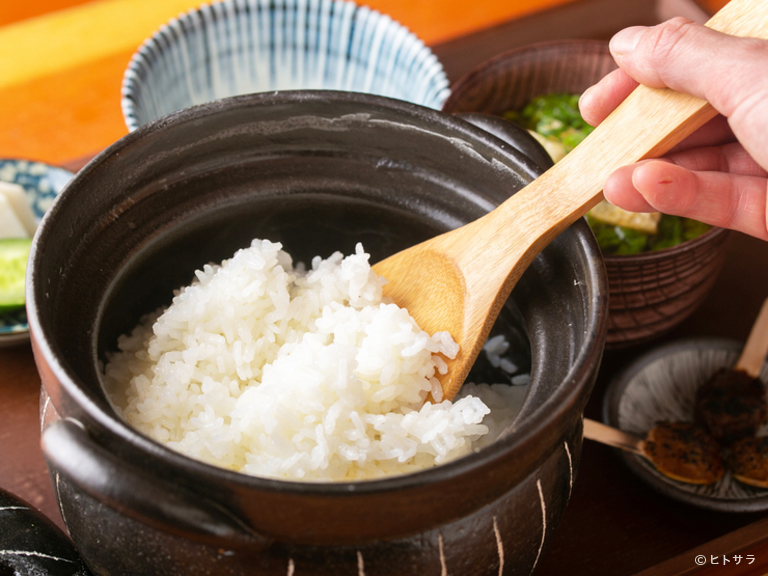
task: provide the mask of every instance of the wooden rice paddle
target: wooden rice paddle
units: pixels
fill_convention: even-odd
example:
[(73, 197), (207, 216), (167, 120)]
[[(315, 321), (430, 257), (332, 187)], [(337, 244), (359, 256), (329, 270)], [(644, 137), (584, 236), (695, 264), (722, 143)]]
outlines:
[[(558, 235), (599, 201), (605, 181), (614, 170), (642, 159), (660, 156), (716, 115), (714, 109), (702, 100), (667, 89), (654, 89), (640, 86), (580, 144), (556, 165), (484, 217), (396, 254), (376, 264), (373, 270), (389, 279), (384, 291), (396, 304), (406, 308), (422, 328), (429, 333), (448, 331), (461, 347), (457, 357), (448, 361), (448, 372), (440, 377), (444, 398), (453, 399), (480, 351), (497, 316), (515, 284), (533, 259)], [(768, 3), (764, 0), (732, 0), (706, 24), (710, 27), (732, 35), (768, 38)]]
[(762, 369), (762, 366), (768, 354), (768, 298), (763, 303), (756, 319), (751, 328), (746, 342), (741, 354), (732, 370), (742, 371), (752, 378), (758, 378)]

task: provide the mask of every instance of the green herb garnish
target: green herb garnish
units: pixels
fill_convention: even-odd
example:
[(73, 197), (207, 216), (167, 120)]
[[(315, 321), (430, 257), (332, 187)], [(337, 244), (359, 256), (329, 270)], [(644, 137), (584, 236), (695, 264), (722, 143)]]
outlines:
[[(533, 98), (521, 111), (509, 111), (503, 114), (505, 118), (560, 145), (566, 153), (574, 149), (593, 129), (582, 117), (578, 107), (579, 95), (568, 93), (550, 93)], [(607, 255), (629, 255), (672, 247), (699, 236), (711, 228), (709, 225), (690, 219), (667, 215), (662, 215), (658, 223), (658, 230), (654, 235), (631, 228), (607, 223), (592, 217), (588, 214), (586, 218), (596, 237), (601, 250)]]

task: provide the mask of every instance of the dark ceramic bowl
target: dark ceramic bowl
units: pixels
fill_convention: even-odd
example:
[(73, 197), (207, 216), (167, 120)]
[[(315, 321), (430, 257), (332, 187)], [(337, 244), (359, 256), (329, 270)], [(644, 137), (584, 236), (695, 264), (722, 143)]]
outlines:
[(361, 240), (375, 260), (482, 215), (541, 172), (531, 160), (516, 149), (519, 133), (507, 131), (512, 145), (461, 119), (408, 103), (367, 95), (327, 92), (290, 92), (236, 97), (184, 110), (137, 129), (99, 155), (76, 176), (47, 214), (31, 253), (28, 300), (33, 346), (48, 403), (42, 443), (64, 520), (87, 565), (97, 574), (325, 574), (363, 573), (414, 575), (447, 572), (464, 575), (530, 574), (563, 514), (581, 453), (581, 415), (598, 370), (607, 323), (605, 275), (597, 246), (584, 221), (562, 233), (533, 263), (519, 282), (497, 326), (524, 355), (532, 370), (529, 391), (516, 421), (498, 441), (472, 455), (424, 472), (367, 482), (299, 483), (252, 477), (194, 461), (144, 437), (116, 416), (102, 388), (98, 367), (106, 351), (147, 312), (170, 301), (173, 289), (185, 284), (203, 263), (222, 260), (257, 236), (281, 242), (297, 260), (338, 250), (349, 252)]
[[(720, 368), (731, 367), (735, 364), (744, 346), (744, 342), (719, 338), (697, 338), (676, 341), (654, 349), (640, 356), (614, 379), (606, 392), (603, 409), (605, 423), (644, 438), (658, 421), (691, 422), (694, 418), (694, 406), (698, 387), (705, 382)], [(768, 510), (768, 490), (741, 484), (727, 471), (721, 480), (710, 485), (696, 485), (675, 481), (658, 472), (654, 466), (644, 458), (624, 451), (617, 451), (617, 455), (644, 481), (654, 489), (668, 497), (700, 508), (729, 512), (755, 512)], [(764, 383), (768, 382), (768, 363), (763, 367), (760, 377)], [(768, 435), (768, 425), (764, 425), (758, 432), (758, 436)]]
[[(667, 249), (627, 256), (604, 256), (608, 276), (610, 313), (606, 347), (619, 348), (650, 341), (669, 331), (693, 313), (704, 300), (713, 286), (724, 263), (729, 231), (715, 227), (698, 238)], [(479, 65), (451, 87), (451, 94), (443, 106), (445, 112), (480, 112), (499, 116), (510, 110), (519, 110), (535, 96), (553, 92), (581, 93), (617, 67), (604, 41), (590, 40), (567, 40), (540, 43), (503, 53)]]

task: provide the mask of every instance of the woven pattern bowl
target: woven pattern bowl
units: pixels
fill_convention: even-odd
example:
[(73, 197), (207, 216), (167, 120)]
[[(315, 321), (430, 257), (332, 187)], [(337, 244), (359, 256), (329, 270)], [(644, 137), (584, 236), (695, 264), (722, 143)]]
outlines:
[[(606, 348), (618, 348), (647, 342), (667, 332), (691, 315), (707, 296), (724, 263), (729, 232), (725, 229), (713, 228), (697, 238), (667, 249), (625, 256), (604, 255), (609, 285), (609, 323)], [(594, 40), (569, 40), (540, 43), (503, 53), (481, 64), (454, 84), (443, 108), (444, 112), (479, 112), (500, 115), (507, 111), (520, 109), (535, 96), (555, 92), (581, 93), (617, 67), (605, 42)]]
[(331, 0), (225, 0), (192, 10), (168, 22), (146, 40), (133, 56), (124, 75), (122, 90), (122, 108), (126, 125), (131, 130), (169, 113), (191, 106), (235, 95), (281, 90), (314, 89), (342, 90), (387, 96), (439, 109), (448, 95), (448, 82), (442, 66), (431, 51), (415, 35), (386, 15), (349, 1)]

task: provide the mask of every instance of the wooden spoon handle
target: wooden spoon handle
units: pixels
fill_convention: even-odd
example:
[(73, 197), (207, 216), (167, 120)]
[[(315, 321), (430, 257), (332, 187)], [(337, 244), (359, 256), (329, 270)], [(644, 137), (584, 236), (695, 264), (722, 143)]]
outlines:
[(752, 327), (744, 348), (734, 368), (745, 372), (753, 378), (757, 378), (761, 371), (762, 365), (768, 353), (768, 299), (766, 299), (763, 304), (759, 313)]
[[(469, 262), (482, 257), (481, 252), (494, 245), (510, 246), (503, 266), (509, 264), (510, 275), (509, 282), (513, 285), (536, 254), (566, 228), (601, 200), (603, 184), (614, 170), (642, 159), (660, 156), (716, 115), (716, 111), (704, 100), (663, 88), (651, 88), (640, 85), (583, 142), (558, 163), (483, 219), (488, 236), (487, 243), (481, 241), (476, 244), (477, 254), (468, 255)], [(732, 0), (707, 23), (709, 27), (733, 35), (768, 39), (768, 3), (764, 0)]]
[[(640, 86), (582, 142), (561, 161), (482, 218), (405, 250), (378, 263), (373, 270), (389, 279), (384, 293), (400, 306), (407, 308), (422, 329), (430, 333), (447, 330), (460, 346), (457, 357), (446, 361), (449, 370), (440, 377), (444, 398), (453, 398), (481, 349), (495, 319), (519, 278), (535, 257), (557, 236), (599, 201), (605, 181), (615, 169), (650, 156), (659, 156), (715, 115), (715, 110), (702, 100), (667, 89), (656, 89)], [(768, 38), (768, 0), (733, 0), (707, 24), (730, 34)], [(517, 184), (519, 175), (493, 155), (484, 156), (490, 168)]]
[(644, 451), (644, 439), (635, 436), (593, 420), (585, 418), (583, 428), (583, 436), (588, 439), (640, 455), (647, 457)]

